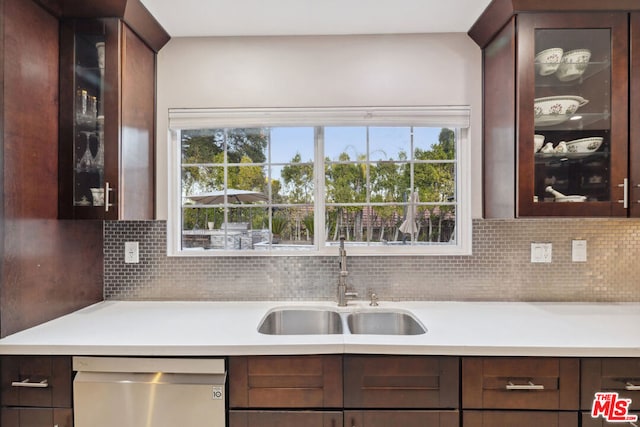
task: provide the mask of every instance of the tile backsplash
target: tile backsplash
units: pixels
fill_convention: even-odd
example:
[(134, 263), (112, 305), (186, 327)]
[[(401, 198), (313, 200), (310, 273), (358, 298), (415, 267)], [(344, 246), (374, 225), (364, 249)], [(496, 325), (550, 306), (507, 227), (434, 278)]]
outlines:
[[(383, 300), (476, 300), (523, 301), (640, 301), (640, 220), (630, 219), (534, 219), (496, 220), (474, 219), (473, 224), (473, 256), (403, 257), (349, 257), (349, 284), (365, 299), (373, 291)], [(335, 257), (167, 257), (166, 252), (166, 221), (107, 221), (104, 226), (105, 238), (104, 297), (108, 300), (335, 300), (339, 266), (337, 252)], [(531, 242), (548, 242), (553, 244), (552, 264), (531, 263)], [(588, 262), (571, 262), (571, 248), (573, 239), (587, 240)], [(124, 245), (125, 241), (138, 241), (140, 249), (140, 264), (124, 264)]]

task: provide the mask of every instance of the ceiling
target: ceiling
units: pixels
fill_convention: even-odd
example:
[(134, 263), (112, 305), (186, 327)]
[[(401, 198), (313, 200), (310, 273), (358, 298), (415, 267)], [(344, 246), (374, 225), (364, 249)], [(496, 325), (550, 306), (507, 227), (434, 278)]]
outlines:
[(491, 0), (260, 0), (166, 0), (140, 0), (172, 37), (205, 36), (296, 35), (375, 34), (454, 32), (467, 32)]

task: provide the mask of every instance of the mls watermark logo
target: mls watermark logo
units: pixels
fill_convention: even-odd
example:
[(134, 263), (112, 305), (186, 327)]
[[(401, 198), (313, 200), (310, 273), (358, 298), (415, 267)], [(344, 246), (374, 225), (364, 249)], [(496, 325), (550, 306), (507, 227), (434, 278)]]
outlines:
[(616, 392), (597, 392), (594, 399), (591, 414), (592, 418), (596, 418), (602, 416), (607, 422), (625, 422), (632, 423), (638, 421), (638, 416), (628, 413), (632, 400), (625, 398), (619, 398), (618, 393)]

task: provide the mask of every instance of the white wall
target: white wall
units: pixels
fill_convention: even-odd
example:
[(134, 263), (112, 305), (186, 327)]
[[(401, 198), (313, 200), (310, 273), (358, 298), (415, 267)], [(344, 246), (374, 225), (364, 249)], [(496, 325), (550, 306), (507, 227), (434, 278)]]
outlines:
[(481, 217), (481, 51), (465, 33), (350, 36), (177, 38), (172, 39), (158, 54), (157, 215), (157, 219), (167, 219), (167, 117), (169, 108), (306, 107), (455, 105), (472, 105), (472, 213), (474, 217)]

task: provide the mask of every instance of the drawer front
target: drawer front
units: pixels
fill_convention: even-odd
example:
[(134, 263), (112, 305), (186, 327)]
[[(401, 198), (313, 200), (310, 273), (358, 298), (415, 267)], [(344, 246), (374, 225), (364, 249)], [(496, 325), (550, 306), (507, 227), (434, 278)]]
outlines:
[(345, 427), (388, 427), (392, 426), (413, 427), (459, 427), (460, 423), (460, 413), (457, 411), (426, 411), (404, 410), (376, 410), (354, 411), (348, 410), (344, 412)]
[(233, 357), (229, 359), (229, 404), (231, 408), (342, 408), (342, 356), (334, 355), (304, 356), (267, 356)]
[(578, 427), (578, 412), (572, 412), (527, 411), (473, 411), (463, 410), (462, 423), (464, 427)]
[(2, 408), (0, 425), (10, 427), (50, 427), (54, 426), (61, 427), (73, 427), (73, 418), (72, 409), (68, 408)]
[(579, 360), (570, 358), (520, 357), (465, 357), (462, 362), (462, 408), (477, 409), (528, 409), (551, 410), (577, 410), (579, 402)]
[(48, 407), (71, 408), (72, 382), (71, 357), (65, 356), (4, 356), (1, 358), (2, 384), (0, 401), (3, 406)]
[(343, 414), (339, 411), (330, 411), (326, 412), (314, 411), (260, 411), (238, 410), (229, 410), (229, 427), (277, 427), (290, 426), (313, 427), (343, 427)]
[[(640, 425), (636, 421), (634, 424), (626, 422), (610, 422), (606, 421), (603, 417), (593, 418), (590, 411), (588, 412), (581, 412), (581, 427), (630, 427), (634, 425)], [(634, 415), (638, 415), (640, 420), (640, 414), (635, 413)]]
[(617, 392), (621, 398), (627, 398), (632, 400), (630, 409), (640, 411), (640, 358), (589, 358), (581, 360), (581, 409), (589, 411), (592, 407), (594, 398), (596, 392)]
[(392, 356), (348, 356), (344, 358), (345, 392), (344, 400), (345, 408), (413, 408), (417, 409), (444, 408), (459, 408), (459, 357)]

